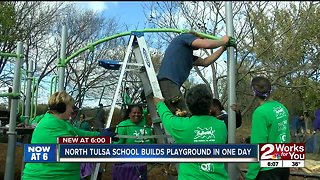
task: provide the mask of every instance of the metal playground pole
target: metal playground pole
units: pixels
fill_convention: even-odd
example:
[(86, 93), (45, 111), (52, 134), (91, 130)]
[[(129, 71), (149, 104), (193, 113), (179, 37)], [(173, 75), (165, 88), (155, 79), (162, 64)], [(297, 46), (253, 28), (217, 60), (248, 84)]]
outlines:
[[(236, 64), (234, 56), (234, 47), (229, 47), (227, 48), (228, 70), (227, 74), (228, 80), (228, 141), (230, 144), (234, 144), (235, 142), (236, 119), (236, 115), (234, 111), (231, 109), (231, 105), (235, 103), (236, 98), (235, 87), (235, 68)], [(232, 10), (232, 6), (231, 2), (227, 1), (229, 2), (225, 2), (226, 22), (226, 27), (227, 35), (233, 37), (234, 37), (233, 20)], [(239, 179), (239, 172), (235, 163), (228, 163), (228, 170), (229, 178), (234, 180)]]

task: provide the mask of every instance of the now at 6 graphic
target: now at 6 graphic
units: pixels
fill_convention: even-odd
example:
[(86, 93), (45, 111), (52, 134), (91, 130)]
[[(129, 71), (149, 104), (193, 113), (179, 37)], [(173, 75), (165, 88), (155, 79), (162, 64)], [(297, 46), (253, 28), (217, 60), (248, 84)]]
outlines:
[(262, 160), (305, 160), (305, 144), (303, 143), (284, 143), (282, 144), (259, 144), (259, 159)]
[(25, 144), (24, 147), (24, 162), (56, 162), (56, 154), (57, 150), (56, 145), (48, 144)]

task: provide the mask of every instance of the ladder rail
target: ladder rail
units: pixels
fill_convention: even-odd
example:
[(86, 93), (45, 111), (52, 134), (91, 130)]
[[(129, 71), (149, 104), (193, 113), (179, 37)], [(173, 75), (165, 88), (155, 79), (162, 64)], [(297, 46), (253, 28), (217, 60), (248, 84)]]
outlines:
[[(106, 128), (110, 127), (114, 111), (117, 100), (119, 95), (122, 82), (126, 69), (127, 63), (132, 51), (132, 45), (134, 40), (134, 36), (131, 36), (129, 42), (126, 52), (124, 60), (122, 64), (122, 66), (118, 82), (116, 89), (110, 109), (105, 127)], [(101, 163), (96, 163), (94, 171), (90, 178), (90, 180), (96, 180), (98, 176)]]
[(111, 107), (109, 112), (107, 121), (105, 126), (106, 128), (110, 127), (110, 126), (112, 119), (115, 107), (119, 94), (122, 83), (123, 78), (125, 73), (128, 60), (132, 50), (132, 45), (134, 38), (134, 36), (131, 36), (129, 42), (129, 44), (127, 48), (123, 64), (122, 65), (122, 66), (118, 82), (115, 93), (113, 99)]
[[(147, 67), (146, 70), (148, 76), (149, 82), (151, 86), (153, 93), (154, 96), (159, 98), (163, 99), (163, 98), (158, 81), (156, 75), (151, 58), (150, 54), (145, 41), (144, 36), (139, 36), (141, 37), (136, 37), (139, 45), (139, 46), (143, 48), (137, 48), (137, 51), (138, 49), (140, 53), (135, 52), (135, 55), (141, 56), (138, 59), (136, 56), (137, 60), (142, 58), (143, 62), (138, 62), (140, 63), (144, 63), (145, 67)], [(152, 74), (155, 76), (150, 76), (150, 74)]]
[[(156, 75), (151, 58), (146, 42), (143, 35), (140, 34), (142, 33), (135, 33), (138, 35), (136, 36), (138, 47), (133, 46), (133, 51), (138, 62), (139, 63), (143, 63), (145, 68), (141, 69), (140, 76), (146, 97), (148, 107), (153, 124), (155, 134), (164, 135), (168, 135), (169, 134), (161, 125), (161, 121), (158, 115), (156, 108), (153, 103), (153, 97), (163, 98), (162, 94)], [(159, 139), (156, 141), (160, 144), (166, 144), (173, 141), (169, 138), (162, 138), (164, 139)], [(153, 92), (153, 96), (149, 96), (152, 94), (149, 92)]]

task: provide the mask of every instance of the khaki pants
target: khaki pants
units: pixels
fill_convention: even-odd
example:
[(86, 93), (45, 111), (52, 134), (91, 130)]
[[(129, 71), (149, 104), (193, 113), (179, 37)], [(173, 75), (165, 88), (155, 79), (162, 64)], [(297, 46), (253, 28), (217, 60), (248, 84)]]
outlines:
[(178, 85), (167, 79), (163, 79), (159, 81), (159, 85), (163, 96), (165, 100), (165, 103), (172, 113), (173, 113), (174, 115), (178, 108), (179, 109), (182, 111), (186, 111), (189, 112), (183, 95), (182, 94)]

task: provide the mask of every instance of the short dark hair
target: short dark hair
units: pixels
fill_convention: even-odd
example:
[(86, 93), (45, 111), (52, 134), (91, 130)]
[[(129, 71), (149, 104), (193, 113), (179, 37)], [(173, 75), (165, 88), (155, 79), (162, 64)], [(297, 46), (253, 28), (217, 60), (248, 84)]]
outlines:
[(255, 96), (259, 97), (259, 98), (264, 100), (268, 98), (270, 96), (271, 90), (271, 85), (270, 81), (266, 78), (261, 76), (257, 76), (259, 77), (254, 77), (251, 82), (251, 86)]
[(127, 106), (129, 107), (126, 109), (126, 111), (124, 119), (128, 119), (129, 117), (130, 112), (131, 114), (132, 109), (136, 107), (139, 108), (140, 112), (143, 113), (143, 109), (140, 105), (136, 104), (132, 104)]
[(208, 115), (210, 111), (211, 105), (212, 103), (213, 95), (209, 88), (206, 84), (200, 84), (193, 86), (188, 92), (186, 98), (186, 102), (189, 109), (193, 116), (194, 115)]
[(221, 110), (221, 111), (225, 109), (224, 108), (221, 103), (218, 99), (214, 98), (212, 101), (212, 106), (220, 108), (218, 109)]

